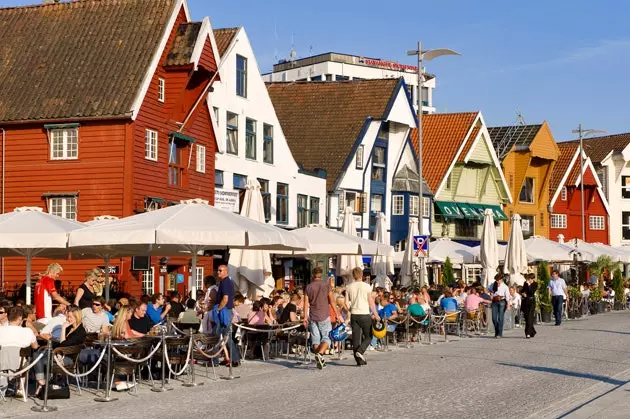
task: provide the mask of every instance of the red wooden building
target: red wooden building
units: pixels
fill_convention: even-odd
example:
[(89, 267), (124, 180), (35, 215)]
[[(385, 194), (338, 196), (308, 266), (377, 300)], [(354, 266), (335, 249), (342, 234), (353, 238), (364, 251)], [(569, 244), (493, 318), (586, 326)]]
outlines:
[(609, 244), (609, 208), (600, 182), (590, 159), (583, 154), (584, 164), (583, 162), (584, 172), (581, 176), (580, 150), (579, 144), (573, 142), (569, 143), (558, 143), (560, 157), (554, 169), (550, 183), (551, 208), (550, 238), (556, 240), (561, 233), (566, 241), (574, 238), (582, 239), (582, 199), (581, 184), (583, 181), (584, 191), (584, 213), (585, 241)]
[[(183, 199), (200, 198), (214, 202), (214, 161), (216, 141), (206, 98), (207, 89), (217, 75), (217, 49), (209, 19), (192, 23), (185, 0), (83, 0), (72, 2), (0, 9), (0, 81), (1, 201), (3, 214), (21, 206), (38, 206), (49, 212), (80, 221), (88, 221), (101, 214), (122, 217), (176, 203)], [(157, 291), (163, 275), (166, 290), (176, 288), (179, 281), (189, 274), (188, 259), (171, 257), (169, 261), (152, 258), (149, 271), (132, 271), (129, 258), (112, 261), (119, 290), (135, 295)], [(4, 258), (1, 268), (3, 289), (11, 292), (24, 281), (24, 260), (17, 258)], [(82, 282), (84, 271), (104, 263), (95, 261), (63, 261), (62, 286), (74, 289)], [(212, 258), (201, 258), (195, 275), (200, 279), (212, 271)], [(34, 272), (43, 270), (50, 260), (34, 260)], [(178, 285), (181, 292), (187, 282)]]

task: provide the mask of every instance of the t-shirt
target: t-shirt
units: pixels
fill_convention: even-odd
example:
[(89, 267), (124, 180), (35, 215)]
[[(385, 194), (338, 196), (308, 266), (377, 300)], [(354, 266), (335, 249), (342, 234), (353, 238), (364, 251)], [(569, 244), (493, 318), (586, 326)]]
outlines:
[(446, 297), (441, 299), (440, 305), (444, 310), (448, 312), (452, 312), (457, 311), (458, 307), (458, 303), (456, 299), (452, 297)]
[(100, 333), (104, 325), (109, 325), (109, 319), (106, 312), (104, 311), (99, 312), (98, 314), (93, 312), (92, 308), (86, 308), (82, 310), (82, 323), (87, 333)]
[(290, 321), (290, 313), (297, 313), (297, 309), (296, 305), (292, 303), (288, 303), (283, 309), (279, 318), (278, 319), (278, 324), (282, 324), (286, 323)]
[(421, 316), (425, 316), (426, 313), (424, 309), (420, 304), (416, 303), (409, 305), (408, 309), (408, 313), (412, 316), (416, 316), (420, 317)]
[(50, 319), (43, 329), (40, 332), (40, 334), (50, 334), (54, 339), (58, 340), (60, 339), (62, 327), (66, 320), (66, 315), (60, 314)]
[[(179, 314), (177, 320), (179, 323), (188, 324), (199, 324), (201, 321), (197, 315), (197, 311), (194, 309), (187, 309)], [(170, 315), (170, 310), (169, 313)]]
[(219, 305), (224, 296), (228, 295), (228, 301), (226, 307), (229, 309), (233, 309), (233, 301), (235, 293), (234, 282), (228, 277), (222, 280), (221, 280), (218, 286), (217, 293), (217, 303)]
[(18, 326), (10, 325), (5, 327), (0, 328), (0, 346), (25, 348), (36, 342), (36, 338), (32, 330), (29, 328)]
[(84, 284), (82, 284), (79, 288), (83, 290), (83, 293), (81, 298), (78, 303), (80, 309), (81, 308), (82, 309), (91, 307), (94, 296), (94, 293), (88, 289), (88, 287)]
[(397, 310), (396, 306), (393, 304), (389, 303), (385, 305), (385, 306), (378, 310), (379, 317), (381, 317), (381, 319), (387, 319), (391, 317)]
[(264, 313), (261, 309), (260, 311), (253, 311), (248, 315), (248, 319), (247, 323), (250, 325), (261, 325), (265, 324), (265, 318)]
[(57, 292), (54, 284), (54, 280), (50, 277), (45, 275), (40, 278), (35, 287), (35, 299), (36, 315), (37, 319), (44, 318), (52, 318), (52, 294)]
[(306, 286), (305, 293), (308, 296), (310, 320), (318, 322), (330, 318), (328, 306), (329, 306), (328, 295), (331, 289), (329, 283), (323, 280), (315, 280)]
[(129, 321), (129, 325), (131, 329), (139, 333), (146, 334), (151, 330), (152, 324), (151, 320), (146, 315), (141, 318), (138, 318), (133, 314)]
[(369, 315), (370, 313), (369, 297), (372, 291), (371, 287), (367, 283), (360, 281), (356, 281), (346, 286), (346, 295), (349, 305), (348, 305), (351, 315)]
[(465, 302), (465, 307), (468, 312), (476, 311), (479, 309), (479, 305), (482, 303), (483, 299), (479, 295), (475, 294), (471, 294), (466, 297)]
[(161, 306), (157, 308), (155, 308), (153, 304), (148, 304), (146, 314), (154, 324), (162, 323), (163, 319), (161, 317), (163, 311), (163, 307)]

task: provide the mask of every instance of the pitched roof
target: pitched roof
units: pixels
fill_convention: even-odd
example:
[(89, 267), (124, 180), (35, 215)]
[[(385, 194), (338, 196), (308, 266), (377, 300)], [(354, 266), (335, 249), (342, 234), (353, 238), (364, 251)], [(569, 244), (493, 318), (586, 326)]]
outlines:
[(467, 141), (458, 158), (458, 163), (464, 163), (465, 158), (470, 150), (474, 142), (474, 140), (477, 136), (478, 135), (480, 130), (481, 130), (480, 126), (475, 126), (471, 132), (469, 136), (470, 141)]
[(226, 28), (214, 29), (214, 34), (216, 41), (218, 50), (220, 57), (223, 57), (229, 46), (240, 28), (238, 26), (233, 28)]
[(324, 168), (327, 172), (327, 187), (329, 191), (333, 188), (368, 118), (380, 120), (386, 117), (385, 113), (392, 98), (400, 83), (400, 79), (374, 79), (368, 80), (330, 82), (292, 82), (267, 84), (268, 91), (289, 147), (296, 161), (308, 169)]
[[(417, 170), (412, 169), (406, 164), (396, 172), (393, 178), (392, 187), (392, 191), (404, 191), (413, 192), (417, 194), (418, 188), (418, 175)], [(428, 195), (433, 195), (425, 180), (423, 183), (423, 189), (422, 193)]]
[(165, 64), (167, 66), (177, 66), (190, 64), (191, 58), (202, 24), (202, 22), (192, 22), (188, 23), (183, 23), (179, 25), (172, 47), (167, 56)]
[(536, 136), (543, 124), (538, 124), (536, 125), (518, 125), (512, 126), (490, 127), (488, 129), (491, 140), (497, 152), (499, 160), (502, 161), (512, 149), (515, 145), (517, 149), (521, 147), (528, 148)]
[[(622, 133), (613, 135), (589, 138), (583, 140), (584, 150), (593, 163), (600, 163), (611, 151), (614, 153), (619, 153), (630, 144), (630, 133)], [(566, 142), (567, 143), (579, 144), (578, 140)], [(564, 143), (557, 143), (559, 145)]]
[(79, 1), (0, 9), (0, 110), (0, 121), (47, 120), (87, 117), (126, 116), (131, 110), (177, 0), (83, 0)]
[[(423, 141), (423, 175), (431, 190), (435, 192), (446, 174), (457, 153), (478, 115), (478, 112), (470, 112), (466, 113), (434, 114), (423, 115), (422, 123)], [(418, 150), (417, 128), (411, 131), (411, 139), (415, 149)]]
[[(576, 152), (578, 147), (578, 145), (571, 142), (566, 142), (564, 143), (558, 143), (559, 151), (559, 156), (551, 175), (550, 182), (550, 195), (553, 197), (567, 171)], [(577, 172), (573, 181), (574, 184), (577, 179), (577, 175), (579, 174), (579, 167), (577, 167)], [(572, 170), (575, 170), (577, 165), (574, 164)], [(569, 177), (573, 177), (573, 172)], [(570, 183), (570, 178), (566, 181)]]

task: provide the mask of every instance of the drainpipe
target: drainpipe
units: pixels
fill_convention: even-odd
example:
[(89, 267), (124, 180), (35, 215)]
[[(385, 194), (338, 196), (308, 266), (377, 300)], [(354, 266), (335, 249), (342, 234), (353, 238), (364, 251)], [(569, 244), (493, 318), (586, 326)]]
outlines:
[[(2, 156), (1, 163), (2, 167), (1, 180), (1, 189), (2, 187), (1, 196), (1, 210), (3, 215), (5, 212), (5, 139), (6, 133), (4, 128), (0, 128), (2, 135)], [(5, 269), (4, 256), (0, 260), (1, 265), (1, 269), (0, 276), (1, 274), (0, 284), (0, 288), (3, 292), (5, 288)]]

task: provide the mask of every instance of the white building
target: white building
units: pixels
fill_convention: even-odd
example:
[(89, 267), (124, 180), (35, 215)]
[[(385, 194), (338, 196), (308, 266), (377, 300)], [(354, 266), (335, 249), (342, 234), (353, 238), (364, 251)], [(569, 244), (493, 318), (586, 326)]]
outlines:
[[(417, 90), (418, 86), (417, 67), (386, 60), (336, 53), (327, 53), (295, 60), (283, 60), (273, 66), (273, 71), (262, 75), (265, 82), (306, 81), (338, 81), (367, 79), (404, 78), (409, 94), (413, 94), (412, 102), (416, 107), (417, 101)], [(422, 95), (423, 113), (434, 113), (433, 100), (433, 90), (436, 85), (434, 75), (427, 75), (423, 87)]]
[(323, 173), (309, 174), (300, 169), (290, 151), (259, 70), (257, 62), (244, 28), (214, 29), (221, 62), (219, 70), (220, 81), (216, 81), (208, 98), (209, 105), (213, 107), (213, 120), (219, 149), (216, 155), (215, 202), (216, 206), (232, 207), (238, 212), (238, 196), (242, 196), (248, 177), (255, 177), (261, 184), (267, 222), (286, 228), (295, 228), (307, 225), (324, 223), (326, 203), (326, 180)]

